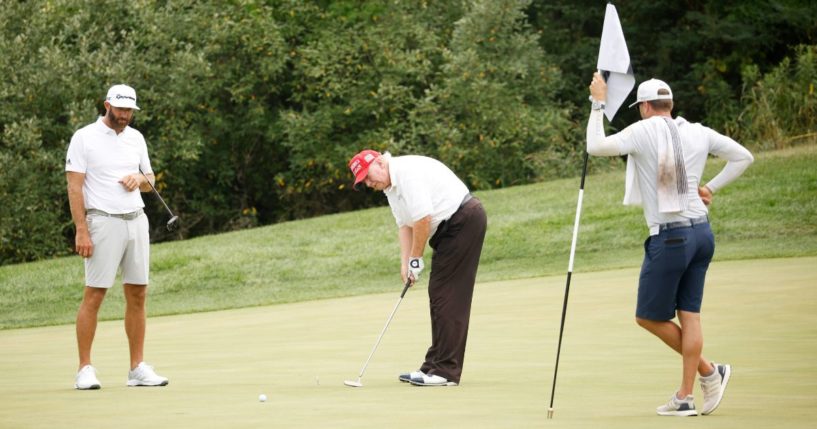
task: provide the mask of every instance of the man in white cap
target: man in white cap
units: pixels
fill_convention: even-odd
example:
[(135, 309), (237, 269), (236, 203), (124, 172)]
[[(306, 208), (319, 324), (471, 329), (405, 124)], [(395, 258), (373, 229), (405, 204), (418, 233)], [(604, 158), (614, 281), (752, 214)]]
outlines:
[(404, 281), (416, 282), (424, 268), (423, 255), (427, 241), (433, 250), (428, 289), (430, 304), (432, 339), (431, 345), (419, 370), (398, 375), (399, 380), (418, 386), (454, 386), (460, 384), (467, 338), (474, 285), (487, 224), (487, 218), (480, 201), (472, 197), (467, 187), (447, 166), (432, 158), (414, 155), (394, 157), (371, 150), (363, 150), (350, 160), (349, 166), (355, 178), (355, 190), (365, 186), (382, 192), (386, 195), (397, 224), (401, 255), (401, 275)]
[[(680, 117), (672, 118), (673, 99), (671, 89), (665, 82), (655, 79), (646, 80), (638, 88), (636, 101), (642, 120), (611, 136), (604, 136), (603, 111), (607, 93), (606, 83), (599, 73), (595, 73), (590, 86), (592, 108), (587, 130), (587, 152), (592, 155), (607, 156), (628, 156), (625, 204), (642, 205), (650, 235), (644, 244), (645, 252), (639, 283), (636, 313), (636, 322), (682, 356), (682, 380), (680, 388), (673, 394), (668, 403), (657, 408), (658, 415), (693, 416), (698, 415), (692, 395), (696, 372), (699, 376), (704, 397), (702, 415), (713, 413), (720, 403), (731, 374), (731, 365), (711, 362), (702, 356), (703, 340), (700, 316), (705, 276), (714, 252), (714, 237), (710, 228), (707, 207), (712, 201), (712, 195), (740, 176), (753, 161), (751, 153), (732, 139), (698, 123), (691, 123)], [(715, 177), (704, 185), (700, 184), (708, 153), (726, 159), (726, 165)], [(677, 314), (679, 324), (672, 321)]]
[(67, 153), (65, 166), (71, 215), (76, 228), (75, 244), (77, 253), (85, 259), (85, 283), (84, 296), (77, 315), (76, 330), (79, 355), (79, 370), (75, 379), (75, 388), (80, 390), (101, 389), (101, 384), (91, 363), (91, 349), (97, 325), (98, 312), (107, 291), (114, 283), (118, 270), (121, 270), (126, 306), (124, 323), (130, 349), (130, 362), (127, 386), (163, 386), (168, 384), (168, 379), (157, 375), (151, 366), (143, 361), (146, 320), (146, 301), (149, 271), (149, 226), (140, 192), (150, 192), (154, 179), (145, 141), (141, 133), (129, 126), (135, 110), (139, 110), (135, 90), (127, 85), (114, 85), (109, 90), (104, 104), (106, 111), (97, 121), (80, 129), (73, 135)]

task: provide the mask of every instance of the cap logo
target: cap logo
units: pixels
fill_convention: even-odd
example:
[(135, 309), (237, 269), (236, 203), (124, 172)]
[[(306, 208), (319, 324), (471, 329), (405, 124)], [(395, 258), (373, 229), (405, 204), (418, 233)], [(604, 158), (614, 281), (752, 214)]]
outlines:
[(134, 97), (129, 96), (125, 95), (118, 94), (114, 97), (117, 99), (129, 99), (135, 101), (136, 101), (136, 98)]
[(352, 171), (353, 175), (355, 175), (356, 176), (361, 169), (362, 167), (360, 160), (356, 159), (355, 159), (350, 167)]

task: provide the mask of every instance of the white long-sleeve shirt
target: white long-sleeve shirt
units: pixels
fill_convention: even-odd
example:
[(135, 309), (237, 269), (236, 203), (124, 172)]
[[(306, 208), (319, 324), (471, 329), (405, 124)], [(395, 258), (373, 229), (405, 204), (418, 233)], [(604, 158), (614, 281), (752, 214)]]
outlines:
[(664, 120), (656, 116), (636, 122), (618, 133), (610, 136), (604, 136), (603, 115), (602, 110), (592, 110), (587, 128), (587, 151), (589, 155), (604, 156), (615, 156), (628, 155), (640, 190), (645, 219), (651, 235), (658, 234), (660, 224), (699, 217), (707, 214), (708, 210), (698, 194), (698, 189), (709, 153), (727, 160), (727, 164), (715, 177), (706, 184), (713, 194), (740, 176), (753, 161), (753, 155), (741, 145), (732, 139), (698, 123), (690, 123), (681, 117), (674, 118), (682, 143), (688, 186), (688, 209), (675, 213), (662, 213), (658, 212), (657, 183), (658, 157), (655, 141), (666, 137)]

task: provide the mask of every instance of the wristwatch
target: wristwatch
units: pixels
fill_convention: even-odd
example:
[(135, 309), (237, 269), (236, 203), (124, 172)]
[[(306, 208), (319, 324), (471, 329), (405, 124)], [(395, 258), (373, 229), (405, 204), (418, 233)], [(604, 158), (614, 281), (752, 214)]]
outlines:
[(595, 100), (591, 95), (589, 99), (591, 102), (591, 106), (592, 110), (604, 110), (605, 108), (605, 102), (603, 101), (599, 101)]

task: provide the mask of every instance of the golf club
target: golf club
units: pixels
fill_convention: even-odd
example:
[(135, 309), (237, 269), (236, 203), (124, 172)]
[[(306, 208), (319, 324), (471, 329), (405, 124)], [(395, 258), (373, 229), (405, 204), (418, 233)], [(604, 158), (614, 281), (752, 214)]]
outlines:
[(173, 213), (156, 189), (141, 169), (140, 167), (139, 172), (145, 177), (148, 183), (153, 191), (165, 208), (171, 217), (168, 221), (166, 225), (167, 230), (171, 232), (176, 230), (178, 226), (178, 222), (179, 218), (175, 215)]
[(385, 332), (393, 318), (403, 298), (411, 284), (411, 278), (407, 279), (407, 280), (403, 290), (393, 310), (387, 320), (385, 325), (379, 335), (376, 342), (369, 355), (360, 372), (356, 381), (350, 380), (344, 381), (344, 385), (351, 387), (363, 387), (361, 380), (367, 367), (379, 344)]

